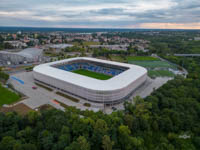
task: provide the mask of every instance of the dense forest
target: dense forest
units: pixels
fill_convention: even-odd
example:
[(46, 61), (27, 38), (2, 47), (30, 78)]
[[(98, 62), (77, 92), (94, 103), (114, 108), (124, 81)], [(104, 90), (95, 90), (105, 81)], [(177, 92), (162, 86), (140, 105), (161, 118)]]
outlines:
[[(130, 103), (125, 103), (125, 110), (113, 112), (112, 114), (108, 115), (101, 112), (81, 111), (72, 107), (70, 107), (64, 112), (55, 109), (51, 109), (39, 112), (31, 112), (25, 116), (21, 116), (15, 113), (0, 114), (0, 150), (83, 150), (154, 150), (196, 150), (200, 149), (200, 70), (199, 59), (190, 58), (188, 59), (184, 58), (185, 66), (189, 72), (188, 78), (185, 79), (179, 76), (169, 82), (162, 87), (152, 93), (152, 95), (144, 99), (137, 97), (134, 100), (134, 104)], [(182, 58), (169, 58), (179, 63), (183, 61)]]

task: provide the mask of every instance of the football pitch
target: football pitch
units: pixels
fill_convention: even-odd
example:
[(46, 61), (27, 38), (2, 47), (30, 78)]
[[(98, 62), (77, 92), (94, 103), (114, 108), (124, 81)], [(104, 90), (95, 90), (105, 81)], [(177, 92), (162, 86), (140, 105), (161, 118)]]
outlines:
[(129, 61), (130, 64), (133, 64), (141, 66), (147, 68), (152, 68), (150, 69), (157, 68), (175, 68), (177, 67), (173, 65), (168, 63), (169, 62), (161, 61)]
[(86, 76), (101, 80), (107, 80), (113, 77), (111, 76), (100, 73), (90, 71), (82, 69), (78, 69), (80, 70), (76, 70), (72, 72), (75, 73)]

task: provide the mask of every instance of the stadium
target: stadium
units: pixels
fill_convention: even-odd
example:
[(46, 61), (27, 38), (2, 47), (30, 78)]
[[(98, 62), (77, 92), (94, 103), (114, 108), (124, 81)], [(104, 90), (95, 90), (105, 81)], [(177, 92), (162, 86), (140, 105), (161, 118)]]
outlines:
[(38, 83), (46, 85), (66, 94), (68, 94), (76, 96), (91, 102), (109, 104), (114, 104), (119, 103), (128, 98), (133, 91), (134, 91), (146, 81), (147, 75), (147, 71), (145, 68), (135, 65), (116, 62), (92, 58), (82, 57), (78, 57), (76, 58), (72, 58), (54, 62), (44, 64), (34, 67), (33, 71), (34, 81)]

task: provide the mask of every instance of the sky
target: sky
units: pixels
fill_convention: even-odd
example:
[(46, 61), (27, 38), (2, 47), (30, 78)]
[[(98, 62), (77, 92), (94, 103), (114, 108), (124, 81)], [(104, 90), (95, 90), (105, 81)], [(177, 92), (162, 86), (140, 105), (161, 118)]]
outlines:
[(0, 0), (0, 26), (14, 26), (37, 27), (53, 27), (76, 28), (134, 28), (167, 29), (200, 29), (200, 0)]

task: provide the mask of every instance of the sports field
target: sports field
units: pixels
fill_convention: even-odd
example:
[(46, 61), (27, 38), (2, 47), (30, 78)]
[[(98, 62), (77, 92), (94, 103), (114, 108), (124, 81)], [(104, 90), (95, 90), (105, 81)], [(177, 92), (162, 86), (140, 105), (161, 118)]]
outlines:
[(167, 62), (163, 61), (129, 61), (130, 64), (133, 64), (145, 67), (146, 68), (152, 68), (150, 69), (157, 68), (176, 68), (176, 66), (172, 65)]
[(153, 78), (156, 77), (173, 77), (175, 76), (173, 72), (167, 70), (170, 68), (174, 69), (176, 70), (177, 68), (178, 67), (165, 61), (162, 61), (158, 58), (149, 56), (127, 56), (126, 58), (128, 62), (128, 63), (138, 65), (144, 67), (148, 69), (148, 75)]
[(147, 56), (127, 56), (126, 58), (128, 62), (131, 61), (159, 61), (160, 59), (155, 57)]
[(149, 70), (148, 73), (149, 76), (152, 77), (174, 77), (175, 76), (171, 71), (165, 70)]
[(103, 74), (90, 71), (82, 69), (77, 70), (73, 71), (75, 73), (86, 76), (101, 80), (107, 80), (113, 77), (111, 76), (110, 76)]
[(122, 56), (116, 55), (110, 55), (110, 59), (113, 61), (122, 62), (127, 62)]
[(0, 107), (4, 104), (11, 104), (19, 100), (20, 98), (20, 96), (13, 92), (12, 92), (9, 90), (3, 87), (2, 86), (0, 83)]

